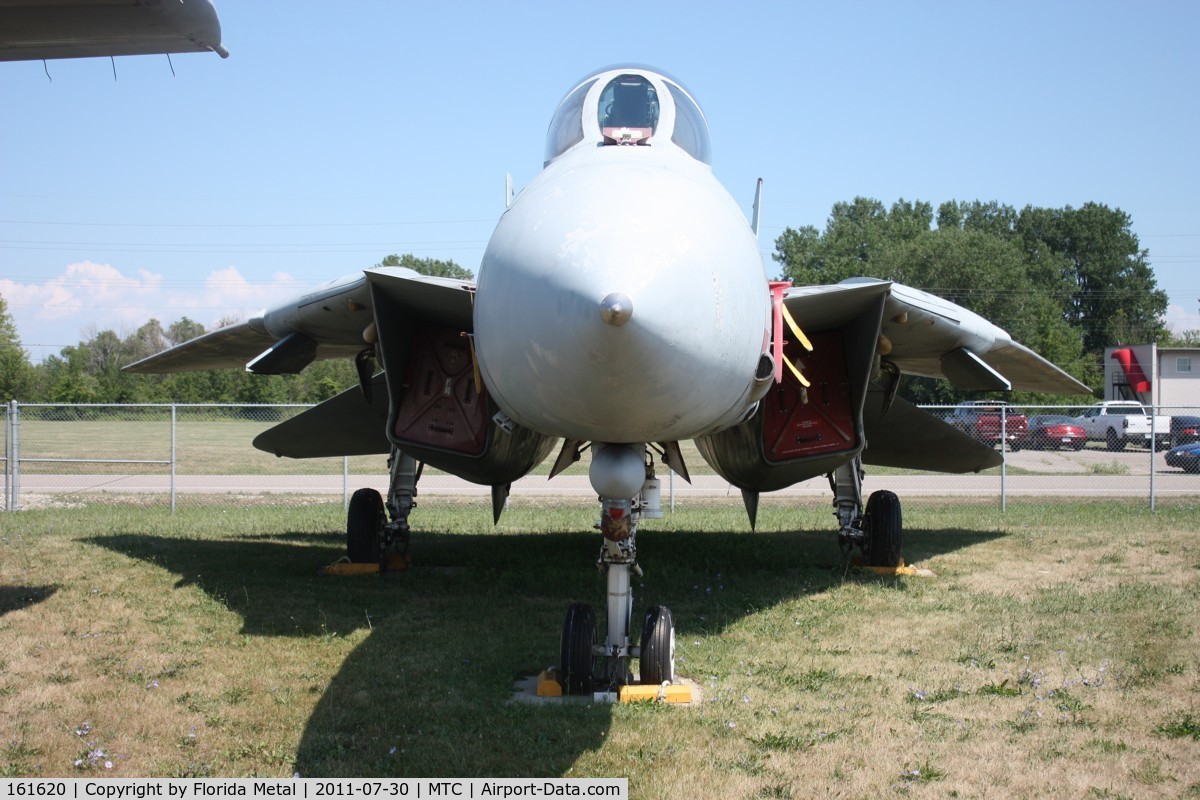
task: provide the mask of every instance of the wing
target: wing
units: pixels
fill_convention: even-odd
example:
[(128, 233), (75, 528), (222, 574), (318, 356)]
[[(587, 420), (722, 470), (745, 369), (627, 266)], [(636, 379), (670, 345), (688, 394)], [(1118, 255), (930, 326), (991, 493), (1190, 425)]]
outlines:
[(389, 452), (392, 443), (420, 462), (473, 482), (492, 486), (494, 510), (502, 507), (508, 484), (525, 474), (548, 455), (557, 440), (506, 420), (476, 377), (471, 341), (474, 286), (471, 282), (422, 276), (407, 269), (371, 269), (364, 275), (373, 310), (373, 349), (384, 372), (341, 394), (261, 434), (253, 445), (276, 455), (300, 458)]
[[(388, 453), (391, 446), (386, 434), (389, 410), (389, 392), (386, 375), (380, 373), (372, 379), (368, 394), (354, 387), (260, 434), (253, 442), (256, 448), (282, 456), (301, 458)], [(378, 313), (388, 316), (380, 327), (386, 332), (391, 325), (423, 322), (464, 331), (471, 331), (471, 283), (459, 280), (435, 278), (396, 268), (380, 268), (366, 271), (363, 281), (376, 289)], [(403, 374), (402, 354), (383, 352), (385, 363), (391, 361), (398, 374)]]
[(740, 425), (696, 440), (702, 456), (718, 473), (745, 492), (773, 491), (832, 471), (860, 452), (865, 464), (947, 472), (973, 472), (999, 465), (1001, 456), (990, 447), (953, 428), (941, 419), (895, 397), (887, 402), (893, 388), (873, 383), (884, 363), (907, 373), (948, 379), (963, 388), (1022, 389), (1076, 394), (1089, 389), (1032, 351), (1012, 341), (1006, 332), (962, 307), (916, 289), (876, 279), (859, 278), (832, 285), (790, 287), (783, 300), (788, 312), (815, 346), (810, 354), (799, 345), (800, 336), (785, 331), (783, 357), (798, 367), (808, 386), (788, 370), (762, 400), (757, 414)]
[(243, 322), (205, 334), (123, 368), (133, 373), (168, 373), (244, 367), (258, 374), (294, 374), (315, 360), (350, 357), (368, 348), (375, 329), (371, 288), (372, 283), (407, 317), (471, 330), (471, 282), (426, 276), (404, 268), (382, 267), (344, 276), (287, 300)]
[[(1012, 339), (1007, 332), (961, 306), (914, 288), (893, 283), (884, 311), (879, 354), (905, 373), (947, 379), (962, 389), (1007, 391), (1014, 389), (1062, 394), (1091, 394), (1089, 388), (1052, 363)], [(874, 279), (857, 278), (838, 285), (880, 282)]]
[(263, 330), (255, 329), (248, 320), (209, 332), (153, 356), (123, 367), (123, 371), (135, 373), (172, 373), (241, 367), (272, 346), (276, 340)]
[(0, 61), (216, 51), (223, 58), (229, 54), (221, 44), (221, 29), (216, 11), (210, 0), (172, 0), (168, 2), (140, 2), (136, 0), (63, 0), (59, 3), (40, 0), (4, 0), (0, 5)]

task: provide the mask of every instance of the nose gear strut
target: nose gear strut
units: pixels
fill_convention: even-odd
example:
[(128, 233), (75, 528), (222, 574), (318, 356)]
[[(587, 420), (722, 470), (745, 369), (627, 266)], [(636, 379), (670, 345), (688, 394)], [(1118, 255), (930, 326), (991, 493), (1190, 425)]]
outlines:
[(658, 482), (655, 478), (653, 460), (646, 458), (645, 479), (636, 497), (629, 499), (600, 496), (601, 516), (596, 526), (604, 537), (596, 565), (606, 576), (606, 625), (603, 643), (598, 640), (595, 614), (589, 605), (574, 603), (568, 610), (562, 633), (559, 674), (567, 693), (618, 692), (622, 686), (635, 683), (629, 660), (639, 657), (642, 683), (651, 681), (656, 685), (674, 682), (674, 625), (669, 609), (657, 605), (648, 610), (644, 621), (640, 646), (634, 646), (630, 631), (633, 605), (632, 578), (644, 574), (637, 562), (636, 533), (639, 518), (660, 516)]

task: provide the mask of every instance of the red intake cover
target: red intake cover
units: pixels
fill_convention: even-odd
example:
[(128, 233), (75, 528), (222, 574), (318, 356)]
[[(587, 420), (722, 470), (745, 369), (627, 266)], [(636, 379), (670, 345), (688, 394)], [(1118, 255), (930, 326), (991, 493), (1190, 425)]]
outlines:
[(781, 462), (812, 455), (855, 449), (858, 443), (850, 399), (850, 390), (840, 330), (809, 335), (814, 351), (807, 353), (798, 342), (787, 341), (783, 353), (812, 384), (806, 390), (789, 370), (784, 370), (782, 382), (773, 387), (764, 400), (763, 441), (765, 458), (769, 461)]

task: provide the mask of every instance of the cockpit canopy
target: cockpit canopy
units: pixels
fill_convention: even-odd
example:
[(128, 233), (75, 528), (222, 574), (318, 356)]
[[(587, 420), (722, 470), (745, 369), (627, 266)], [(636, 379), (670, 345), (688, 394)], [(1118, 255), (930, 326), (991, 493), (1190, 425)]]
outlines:
[(630, 66), (605, 69), (586, 78), (567, 94), (558, 106), (548, 130), (545, 163), (549, 163), (568, 150), (587, 141), (594, 146), (625, 145), (674, 146), (706, 164), (712, 164), (708, 127), (702, 112), (690, 93), (677, 81), (656, 70)]
[(618, 76), (607, 83), (601, 92), (599, 107), (599, 124), (606, 143), (637, 144), (652, 137), (659, 121), (659, 106), (657, 92), (650, 80), (641, 75), (627, 73)]

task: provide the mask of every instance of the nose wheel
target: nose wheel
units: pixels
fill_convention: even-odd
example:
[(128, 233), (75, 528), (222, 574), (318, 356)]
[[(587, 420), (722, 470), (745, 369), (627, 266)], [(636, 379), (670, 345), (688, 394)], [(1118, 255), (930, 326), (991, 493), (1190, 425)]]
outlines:
[(560, 658), (559, 677), (566, 693), (573, 695), (588, 694), (592, 692), (596, 667), (597, 624), (595, 612), (591, 606), (585, 603), (575, 603), (568, 608), (562, 632)]
[(639, 658), (640, 673), (636, 682), (640, 684), (658, 686), (675, 682), (675, 629), (671, 612), (666, 606), (654, 606), (646, 611), (642, 628), (641, 647), (622, 647), (614, 654), (608, 646), (599, 642), (596, 613), (588, 603), (575, 603), (568, 607), (562, 631), (558, 677), (564, 691), (567, 695), (588, 695), (595, 691), (614, 690), (632, 682), (628, 665), (631, 658)]
[(661, 606), (650, 607), (643, 620), (640, 648), (632, 641), (633, 578), (643, 575), (636, 559), (637, 519), (662, 517), (652, 458), (643, 459), (643, 447), (627, 445), (603, 445), (594, 456), (589, 477), (600, 498), (601, 514), (597, 527), (604, 538), (596, 566), (605, 573), (607, 600), (604, 639), (599, 638), (596, 613), (588, 604), (576, 603), (568, 608), (561, 635), (559, 681), (565, 694), (580, 695), (601, 691), (623, 694), (622, 687), (634, 684), (631, 661), (640, 658), (640, 683), (658, 686), (675, 681), (675, 630), (670, 610)]
[(669, 609), (663, 606), (654, 606), (646, 612), (643, 627), (640, 651), (640, 683), (645, 684), (660, 685), (664, 683), (673, 683), (675, 679), (675, 631), (672, 614)]
[(671, 611), (662, 605), (647, 609), (642, 625), (640, 646), (635, 646), (631, 638), (633, 596), (632, 577), (642, 573), (635, 560), (635, 531), (631, 525), (628, 536), (616, 543), (607, 537), (597, 565), (606, 573), (607, 600), (604, 639), (599, 636), (596, 611), (586, 603), (572, 604), (567, 611), (561, 636), (559, 678), (566, 695), (583, 695), (598, 691), (619, 692), (621, 687), (635, 683), (630, 665), (635, 658), (640, 660), (640, 678), (637, 683), (659, 686), (675, 681), (675, 630)]

